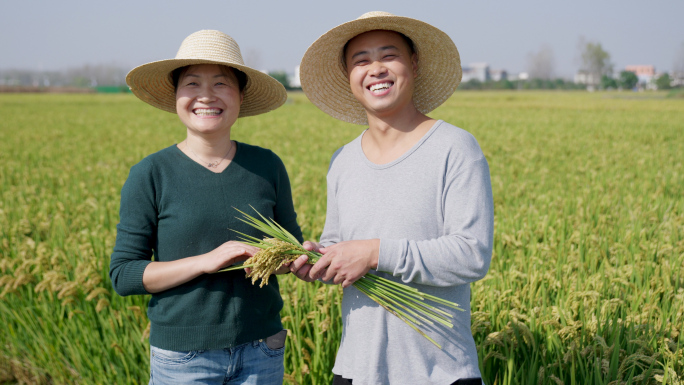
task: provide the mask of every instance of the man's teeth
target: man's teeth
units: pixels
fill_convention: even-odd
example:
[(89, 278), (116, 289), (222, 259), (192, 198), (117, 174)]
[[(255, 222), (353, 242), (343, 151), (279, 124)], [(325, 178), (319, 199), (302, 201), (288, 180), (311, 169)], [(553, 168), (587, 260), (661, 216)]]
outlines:
[(387, 89), (391, 87), (392, 85), (392, 83), (388, 83), (390, 82), (386, 83), (380, 83), (372, 85), (369, 88), (371, 92), (379, 91)]
[(197, 109), (193, 111), (196, 115), (205, 116), (213, 116), (218, 115), (221, 113), (221, 109)]

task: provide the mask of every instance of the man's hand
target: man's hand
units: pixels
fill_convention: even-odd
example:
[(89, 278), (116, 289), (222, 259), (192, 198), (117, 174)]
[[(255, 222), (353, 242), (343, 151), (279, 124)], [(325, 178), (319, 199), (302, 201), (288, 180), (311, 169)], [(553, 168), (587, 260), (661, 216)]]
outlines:
[[(288, 265), (290, 273), (291, 272), (300, 279), (308, 282), (312, 282), (316, 279), (311, 278), (309, 273), (313, 265), (307, 263), (309, 257), (306, 255), (302, 255), (297, 259)], [(306, 241), (303, 244), (303, 246), (306, 250), (318, 252), (320, 248), (319, 244), (314, 242)]]
[(309, 276), (313, 279), (321, 279), (324, 281), (328, 281), (332, 280), (335, 284), (341, 284), (344, 288), (348, 287), (364, 275), (371, 269), (377, 268), (380, 242), (379, 238), (370, 240), (344, 241), (319, 250), (324, 256), (309, 270)]

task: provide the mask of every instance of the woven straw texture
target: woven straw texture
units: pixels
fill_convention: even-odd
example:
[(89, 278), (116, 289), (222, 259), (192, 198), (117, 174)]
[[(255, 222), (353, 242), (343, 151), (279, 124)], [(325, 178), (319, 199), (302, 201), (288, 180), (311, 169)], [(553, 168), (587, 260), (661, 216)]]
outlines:
[(135, 68), (128, 73), (126, 81), (132, 92), (140, 99), (153, 106), (169, 112), (176, 113), (176, 105), (175, 92), (171, 77), (172, 71), (183, 66), (198, 64), (215, 64), (224, 65), (235, 68), (245, 73), (248, 79), (244, 92), (244, 99), (240, 109), (239, 117), (253, 116), (273, 110), (285, 103), (287, 96), (284, 86), (268, 75), (244, 65), (241, 53), (237, 42), (229, 36), (219, 31), (211, 30), (202, 30), (192, 34), (184, 40), (175, 58), (148, 63)]
[(413, 96), (414, 104), (419, 111), (426, 114), (438, 107), (452, 95), (460, 83), (462, 72), (458, 50), (449, 36), (440, 30), (424, 22), (410, 18), (397, 16), (384, 12), (369, 12), (354, 20), (340, 25), (330, 30), (317, 39), (307, 50), (300, 65), (300, 76), (302, 87), (310, 101), (323, 111), (336, 119), (356, 124), (367, 124), (367, 116), (365, 110), (352, 94), (342, 61), (342, 50), (347, 41), (362, 33), (374, 30), (387, 30), (399, 32), (409, 37), (414, 43), (418, 57), (418, 74), (416, 78)]

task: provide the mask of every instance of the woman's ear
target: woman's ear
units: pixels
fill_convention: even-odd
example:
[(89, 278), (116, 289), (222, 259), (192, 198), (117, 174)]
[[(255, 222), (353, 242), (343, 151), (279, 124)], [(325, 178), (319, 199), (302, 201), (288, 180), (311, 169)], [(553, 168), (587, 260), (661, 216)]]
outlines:
[(414, 80), (418, 75), (418, 58), (417, 53), (413, 53), (411, 59), (413, 71)]

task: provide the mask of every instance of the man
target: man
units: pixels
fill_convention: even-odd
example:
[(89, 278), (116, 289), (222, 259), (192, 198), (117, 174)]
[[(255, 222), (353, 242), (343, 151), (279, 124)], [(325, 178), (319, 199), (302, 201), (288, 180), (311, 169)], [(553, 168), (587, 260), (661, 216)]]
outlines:
[[(481, 384), (477, 353), (470, 329), (470, 283), (484, 277), (490, 265), (493, 233), (493, 205), (488, 164), (476, 140), (466, 131), (425, 115), (449, 98), (460, 82), (461, 70), (458, 52), (450, 38), (440, 30), (424, 22), (381, 12), (372, 12), (330, 30), (311, 45), (303, 58), (300, 69), (302, 86), (309, 99), (322, 110), (334, 117), (349, 122), (368, 125), (368, 129), (333, 155), (328, 174), (328, 197), (326, 221), (320, 244), (307, 244), (320, 250), (324, 256), (314, 265), (305, 265), (306, 257), (301, 257), (289, 267), (301, 279), (331, 281), (344, 287), (342, 308), (344, 329), (334, 368), (335, 384)], [(442, 350), (350, 285), (365, 274), (376, 274), (417, 287), (422, 291), (458, 303), (465, 311), (453, 311), (454, 328), (431, 326), (430, 335), (442, 346)]]

